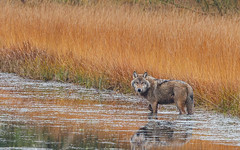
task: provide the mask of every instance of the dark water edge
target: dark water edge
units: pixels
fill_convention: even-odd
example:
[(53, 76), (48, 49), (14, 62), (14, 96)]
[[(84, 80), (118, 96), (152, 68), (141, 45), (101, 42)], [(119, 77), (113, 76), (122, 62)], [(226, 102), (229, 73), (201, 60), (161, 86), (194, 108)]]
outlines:
[(179, 115), (174, 105), (165, 105), (160, 107), (157, 120), (151, 118), (146, 106), (147, 102), (139, 97), (119, 94), (112, 91), (100, 91), (93, 89), (87, 89), (83, 87), (68, 83), (50, 82), (46, 82), (21, 78), (13, 74), (4, 73), (0, 73), (0, 149), (132, 149), (230, 149), (240, 149), (240, 120), (237, 118), (231, 118), (212, 112), (207, 112), (201, 109), (197, 108), (195, 114), (191, 116), (185, 115)]

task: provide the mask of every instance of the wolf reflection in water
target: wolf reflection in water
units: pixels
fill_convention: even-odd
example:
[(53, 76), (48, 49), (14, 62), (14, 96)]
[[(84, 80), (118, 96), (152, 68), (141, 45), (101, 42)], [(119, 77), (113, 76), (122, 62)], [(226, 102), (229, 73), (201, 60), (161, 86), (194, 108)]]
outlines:
[(168, 146), (174, 147), (181, 146), (187, 143), (191, 137), (192, 136), (191, 129), (188, 125), (178, 125), (177, 123), (173, 122), (163, 121), (152, 119), (150, 119), (148, 123), (143, 127), (142, 127), (131, 137), (130, 141), (132, 150), (140, 150), (151, 149), (155, 149)]

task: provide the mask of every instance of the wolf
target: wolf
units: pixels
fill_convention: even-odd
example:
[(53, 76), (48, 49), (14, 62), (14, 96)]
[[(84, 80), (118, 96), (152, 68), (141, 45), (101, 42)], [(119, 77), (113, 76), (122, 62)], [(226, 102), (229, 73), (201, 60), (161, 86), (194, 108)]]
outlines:
[(185, 106), (187, 109), (187, 113), (191, 116), (194, 112), (194, 106), (193, 91), (192, 87), (188, 84), (182, 81), (178, 80), (173, 80), (157, 79), (151, 76), (146, 72), (143, 74), (137, 74), (135, 70), (133, 73), (133, 80), (131, 81), (131, 85), (135, 90), (136, 94), (137, 93), (148, 100), (149, 104), (148, 108), (151, 112), (152, 113), (157, 114), (158, 108), (158, 104), (168, 104), (175, 103), (179, 111), (179, 114), (186, 114)]

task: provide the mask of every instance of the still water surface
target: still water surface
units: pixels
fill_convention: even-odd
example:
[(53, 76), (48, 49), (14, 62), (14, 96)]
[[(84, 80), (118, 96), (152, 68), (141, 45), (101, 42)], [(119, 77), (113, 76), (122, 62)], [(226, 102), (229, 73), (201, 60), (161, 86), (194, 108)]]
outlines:
[(21, 78), (13, 74), (0, 73), (0, 149), (105, 149), (188, 149), (214, 149), (240, 149), (240, 120), (237, 118), (231, 118), (212, 112), (208, 112), (198, 108), (193, 116), (184, 115), (180, 116), (177, 111), (174, 105), (168, 105), (160, 106), (157, 120), (151, 118), (147, 109), (147, 105), (146, 101), (138, 97), (114, 93), (113, 91), (98, 91), (94, 89), (87, 89), (83, 87), (68, 83), (50, 82), (46, 82)]

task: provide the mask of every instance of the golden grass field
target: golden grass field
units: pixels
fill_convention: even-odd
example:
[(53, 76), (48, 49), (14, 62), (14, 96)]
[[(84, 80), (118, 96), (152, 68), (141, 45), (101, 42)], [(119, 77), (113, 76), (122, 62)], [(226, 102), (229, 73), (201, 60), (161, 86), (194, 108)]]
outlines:
[(24, 5), (20, 3), (10, 3), (0, 2), (0, 70), (7, 72), (15, 72), (22, 76), (26, 76), (32, 78), (48, 80), (56, 80), (80, 83), (86, 86), (119, 90), (123, 92), (129, 92), (133, 71), (135, 70), (139, 73), (146, 71), (151, 75), (157, 78), (161, 78), (182, 80), (187, 82), (194, 87), (196, 105), (207, 106), (229, 114), (240, 115), (240, 45), (240, 28), (239, 24), (240, 20), (238, 15), (226, 16), (218, 16), (204, 15), (181, 9), (167, 8), (160, 8), (156, 10), (142, 10), (138, 5), (118, 5), (107, 3), (103, 4), (74, 6), (54, 3), (46, 3), (35, 6), (28, 5)]

